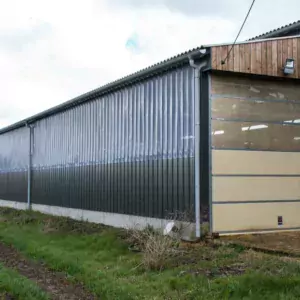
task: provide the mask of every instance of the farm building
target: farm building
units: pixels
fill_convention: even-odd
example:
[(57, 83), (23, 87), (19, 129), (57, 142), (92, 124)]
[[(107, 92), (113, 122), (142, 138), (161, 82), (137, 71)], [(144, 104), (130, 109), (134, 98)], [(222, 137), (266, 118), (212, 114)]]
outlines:
[(211, 232), (226, 234), (300, 229), (300, 103), (300, 36), (285, 36), (277, 38), (257, 39), (236, 44), (231, 51), (231, 45), (209, 45), (194, 49), (85, 94), (63, 104), (0, 130), (0, 205), (24, 209), (28, 207), (42, 212), (69, 216), (120, 227), (138, 224), (161, 227), (170, 214), (191, 212), (198, 237), (201, 223), (209, 222)]

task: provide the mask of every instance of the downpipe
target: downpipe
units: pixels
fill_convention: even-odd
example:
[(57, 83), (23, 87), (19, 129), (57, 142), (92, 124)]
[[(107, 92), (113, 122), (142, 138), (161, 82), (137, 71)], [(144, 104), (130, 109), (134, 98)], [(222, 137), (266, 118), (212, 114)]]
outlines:
[(32, 204), (31, 197), (32, 178), (32, 165), (33, 147), (33, 130), (34, 126), (31, 124), (26, 124), (26, 126), (29, 130), (29, 139), (28, 164), (28, 168), (27, 173), (28, 171), (27, 178), (27, 209), (30, 210), (31, 210), (31, 202)]
[(207, 61), (202, 62), (198, 64), (195, 63), (193, 58), (189, 56), (189, 63), (192, 68), (194, 68), (194, 82), (195, 86), (194, 105), (194, 132), (195, 136), (194, 141), (194, 149), (195, 157), (194, 161), (195, 175), (195, 229), (196, 238), (201, 238), (201, 223), (200, 225), (201, 220), (200, 199), (200, 142), (201, 144), (200, 137), (200, 117), (201, 111), (200, 113), (201, 105), (200, 106), (201, 98), (201, 75), (202, 71), (207, 65)]

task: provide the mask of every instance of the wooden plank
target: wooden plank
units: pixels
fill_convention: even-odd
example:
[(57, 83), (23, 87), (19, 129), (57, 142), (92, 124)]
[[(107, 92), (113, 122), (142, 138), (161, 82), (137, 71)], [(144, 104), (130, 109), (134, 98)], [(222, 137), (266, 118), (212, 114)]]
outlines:
[(213, 67), (213, 69), (217, 69), (218, 55), (218, 47), (213, 47), (215, 55), (214, 53), (215, 57), (216, 60), (215, 63)]
[[(293, 39), (288, 39), (288, 47), (287, 56), (288, 58), (292, 58), (293, 56)], [(293, 77), (293, 75), (289, 75), (288, 77)], [(282, 76), (284, 76), (283, 74)]]
[[(229, 46), (228, 47), (228, 51), (230, 51), (230, 48), (231, 50), (232, 51), (229, 53), (228, 62), (228, 71), (234, 71), (234, 55), (233, 50), (234, 52), (234, 47), (233, 47), (231, 45)], [(231, 47), (232, 47), (232, 49), (231, 48)]]
[(267, 41), (267, 75), (272, 76), (273, 72), (272, 74), (272, 41)]
[(277, 54), (277, 40), (273, 40), (275, 41), (272, 41), (272, 51), (271, 49), (272, 57), (272, 75), (275, 76), (279, 75), (278, 72), (277, 65), (278, 67)]
[(262, 62), (262, 67), (261, 74), (266, 75), (267, 73), (267, 42), (262, 42), (261, 48), (262, 52), (261, 58)]
[(233, 51), (234, 51), (233, 55), (233, 59), (234, 67), (233, 65), (234, 72), (239, 72), (240, 70), (240, 47), (239, 45), (235, 45)]
[(245, 71), (246, 73), (250, 73), (251, 71), (251, 43), (247, 44), (245, 44), (244, 47), (244, 54), (245, 56), (244, 55), (245, 63)]
[(261, 74), (262, 72), (262, 47), (261, 49), (262, 44), (260, 43), (255, 43), (256, 45), (256, 72), (257, 74)]
[(295, 39), (292, 39), (293, 43), (293, 52), (292, 57), (294, 58), (295, 62), (295, 71), (293, 75), (294, 78), (298, 78), (298, 68), (296, 67), (298, 62), (298, 57), (297, 59), (298, 51), (298, 45), (297, 38), (293, 38)]
[(251, 58), (250, 66), (251, 64), (251, 68), (250, 72), (254, 74), (257, 74), (257, 68), (256, 51), (256, 43), (252, 43), (251, 46), (251, 55), (250, 60)]
[(216, 69), (217, 67), (217, 47), (212, 47), (211, 52), (212, 59), (211, 60), (212, 69)]
[(240, 44), (239, 50), (239, 54), (240, 68), (240, 72), (245, 72), (246, 67), (245, 66), (245, 60), (244, 55), (245, 57), (244, 50), (245, 45), (244, 44)]
[(289, 39), (287, 40), (288, 42), (288, 58), (292, 58), (293, 52), (293, 39)]
[[(228, 56), (227, 58), (228, 53), (229, 49), (228, 51), (228, 46), (222, 46), (221, 49), (221, 61), (225, 61), (224, 65), (223, 63), (222, 65), (222, 69), (223, 71), (227, 71), (228, 69)], [(225, 60), (226, 58), (226, 62)]]
[(282, 75), (282, 40), (278, 40), (277, 45), (277, 75), (280, 76)]
[(283, 67), (288, 56), (288, 40), (286, 39), (284, 40), (282, 40), (282, 65)]
[(221, 47), (216, 47), (217, 55), (216, 70), (222, 70), (221, 59), (222, 61), (221, 54)]

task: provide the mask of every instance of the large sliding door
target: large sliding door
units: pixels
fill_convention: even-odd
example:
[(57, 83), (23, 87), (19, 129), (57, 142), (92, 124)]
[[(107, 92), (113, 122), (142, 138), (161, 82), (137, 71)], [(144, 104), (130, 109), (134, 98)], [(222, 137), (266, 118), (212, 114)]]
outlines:
[(300, 87), (298, 83), (281, 80), (269, 80), (233, 75), (228, 76), (213, 74), (211, 80), (211, 119), (212, 169), (212, 198), (213, 232), (230, 233), (300, 228)]

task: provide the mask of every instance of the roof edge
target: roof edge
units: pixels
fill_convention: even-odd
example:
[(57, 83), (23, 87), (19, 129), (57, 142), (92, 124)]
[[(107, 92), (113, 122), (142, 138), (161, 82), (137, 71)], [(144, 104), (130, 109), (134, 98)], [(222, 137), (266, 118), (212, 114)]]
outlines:
[[(298, 35), (287, 36), (279, 37), (265, 38), (250, 40), (243, 41), (237, 42), (234, 45), (248, 44), (252, 43), (256, 43), (268, 41), (278, 40), (282, 40), (295, 38), (299, 38), (300, 36), (300, 34), (296, 34)], [(204, 48), (209, 48), (207, 47), (213, 48), (211, 47), (225, 46), (229, 46), (233, 45), (233, 42), (231, 43), (221, 43), (217, 44), (203, 45)]]

